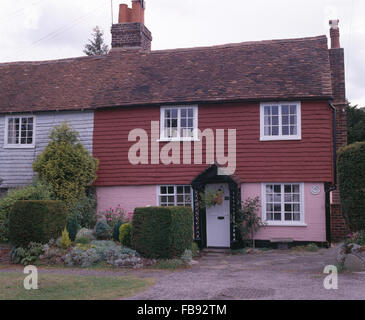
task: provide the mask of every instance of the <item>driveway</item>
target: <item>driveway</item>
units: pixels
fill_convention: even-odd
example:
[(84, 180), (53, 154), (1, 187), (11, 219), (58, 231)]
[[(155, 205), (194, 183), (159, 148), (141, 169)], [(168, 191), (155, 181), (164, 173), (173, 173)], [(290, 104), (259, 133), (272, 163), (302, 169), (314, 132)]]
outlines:
[(325, 300), (332, 299), (365, 299), (365, 273), (348, 273), (338, 274), (338, 290), (326, 290), (323, 285), (323, 281), (326, 276), (323, 272), (325, 265), (335, 265), (335, 248), (321, 249), (317, 252), (298, 252), (291, 250), (276, 250), (265, 252), (261, 254), (232, 255), (226, 254), (204, 254), (192, 268), (160, 275), (156, 285), (144, 292), (130, 299), (160, 299), (164, 300), (175, 299), (200, 299), (207, 300), (211, 299), (218, 300), (233, 299), (237, 300), (250, 299), (321, 299)]

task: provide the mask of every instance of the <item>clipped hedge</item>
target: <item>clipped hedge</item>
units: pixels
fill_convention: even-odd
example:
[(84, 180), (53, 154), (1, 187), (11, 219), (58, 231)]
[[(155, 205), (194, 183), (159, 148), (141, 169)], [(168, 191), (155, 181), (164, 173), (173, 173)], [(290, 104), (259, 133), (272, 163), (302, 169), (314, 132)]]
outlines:
[(352, 144), (345, 147), (340, 150), (338, 160), (338, 168), (339, 188), (343, 215), (351, 231), (356, 231), (365, 230), (365, 142), (359, 142)]
[(9, 222), (9, 237), (10, 241), (14, 246), (25, 247), (31, 242), (42, 243), (46, 243), (51, 239), (57, 239), (61, 234), (66, 225), (67, 211), (62, 201), (44, 200), (33, 200), (25, 201), (21, 200), (14, 204), (10, 213)]
[(132, 224), (132, 247), (147, 258), (168, 258), (179, 257), (186, 249), (190, 249), (193, 239), (193, 214), (191, 208), (185, 207), (145, 207), (145, 208), (135, 208)]

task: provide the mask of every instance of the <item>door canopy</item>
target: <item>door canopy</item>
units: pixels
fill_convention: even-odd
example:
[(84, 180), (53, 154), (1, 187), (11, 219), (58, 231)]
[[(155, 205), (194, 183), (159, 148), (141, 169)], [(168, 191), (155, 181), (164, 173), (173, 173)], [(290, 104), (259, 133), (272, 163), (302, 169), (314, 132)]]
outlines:
[(213, 164), (195, 178), (193, 180), (191, 183), (193, 189), (198, 190), (203, 188), (206, 184), (211, 183), (228, 183), (230, 187), (230, 189), (233, 187), (237, 187), (241, 182), (238, 176), (234, 175), (229, 176), (225, 175), (218, 175), (218, 168), (217, 164)]

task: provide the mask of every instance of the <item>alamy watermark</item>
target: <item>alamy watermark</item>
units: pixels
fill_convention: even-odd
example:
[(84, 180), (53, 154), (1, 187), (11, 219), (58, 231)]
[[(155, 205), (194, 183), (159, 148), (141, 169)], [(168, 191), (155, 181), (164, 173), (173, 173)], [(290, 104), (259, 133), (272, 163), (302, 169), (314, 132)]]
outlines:
[(28, 274), (30, 275), (26, 276), (23, 283), (24, 283), (24, 288), (27, 290), (33, 290), (31, 289), (37, 290), (38, 288), (38, 271), (37, 267), (30, 265), (29, 265), (25, 267), (23, 272), (24, 274)]
[(326, 276), (323, 282), (323, 284), (324, 288), (328, 290), (333, 290), (331, 289), (337, 290), (338, 288), (338, 270), (336, 266), (332, 265), (329, 265), (325, 266), (323, 273), (328, 274), (330, 275)]
[[(128, 154), (129, 162), (134, 165), (155, 165), (161, 163), (165, 165), (196, 164), (196, 165), (203, 164), (203, 154), (205, 155), (205, 164), (211, 164), (215, 163), (223, 167), (218, 167), (218, 175), (231, 175), (235, 173), (236, 167), (236, 129), (227, 129), (227, 138), (225, 129), (206, 129), (203, 131), (195, 128), (195, 138), (183, 136), (181, 139), (174, 141), (174, 139), (168, 140), (161, 140), (168, 142), (160, 149), (160, 125), (159, 121), (151, 121), (151, 131), (150, 138), (147, 131), (139, 128), (131, 130), (128, 137), (128, 142), (136, 142), (130, 148)], [(205, 138), (205, 150), (203, 151), (203, 141)]]

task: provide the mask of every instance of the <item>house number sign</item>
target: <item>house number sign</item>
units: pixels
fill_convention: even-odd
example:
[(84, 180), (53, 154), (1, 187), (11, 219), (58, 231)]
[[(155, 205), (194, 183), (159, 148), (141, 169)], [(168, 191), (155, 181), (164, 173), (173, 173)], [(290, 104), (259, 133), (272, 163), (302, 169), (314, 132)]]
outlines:
[(320, 193), (321, 189), (319, 185), (313, 185), (311, 189), (311, 193), (314, 195), (318, 195)]

